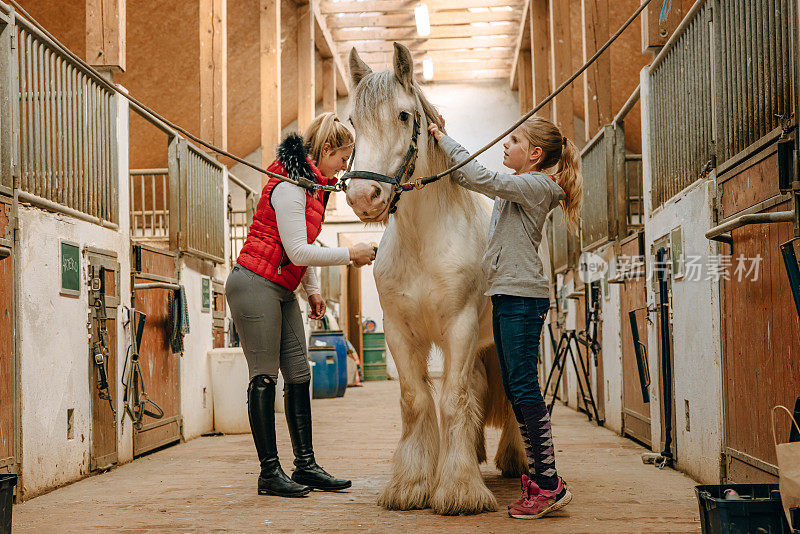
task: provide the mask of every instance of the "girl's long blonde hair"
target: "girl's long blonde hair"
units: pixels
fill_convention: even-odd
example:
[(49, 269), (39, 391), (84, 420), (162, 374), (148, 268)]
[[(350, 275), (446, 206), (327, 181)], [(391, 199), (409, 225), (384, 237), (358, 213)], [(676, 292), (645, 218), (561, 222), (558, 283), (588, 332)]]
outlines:
[(523, 123), (520, 127), (523, 134), (529, 142), (531, 147), (541, 147), (543, 154), (542, 160), (538, 163), (538, 168), (542, 170), (554, 168), (553, 176), (558, 184), (566, 193), (566, 198), (561, 203), (568, 229), (575, 235), (579, 235), (580, 225), (580, 216), (583, 198), (582, 179), (580, 168), (580, 158), (578, 149), (572, 141), (563, 136), (558, 127), (550, 121), (539, 116), (534, 115)]
[(327, 112), (319, 115), (314, 119), (308, 127), (303, 136), (306, 143), (306, 152), (315, 164), (319, 162), (325, 142), (329, 144), (332, 152), (342, 148), (354, 145), (354, 139), (352, 134), (346, 126), (340, 122), (335, 113), (331, 112)]

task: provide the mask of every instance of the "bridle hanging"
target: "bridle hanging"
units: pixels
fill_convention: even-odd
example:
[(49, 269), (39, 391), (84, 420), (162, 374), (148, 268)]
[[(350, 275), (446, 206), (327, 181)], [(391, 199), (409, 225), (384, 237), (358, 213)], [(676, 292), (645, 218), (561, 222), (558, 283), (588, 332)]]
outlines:
[(388, 213), (392, 214), (396, 212), (398, 202), (402, 193), (420, 187), (418, 181), (405, 181), (413, 175), (418, 154), (418, 138), (420, 133), (421, 121), (419, 110), (415, 110), (411, 141), (402, 163), (393, 177), (383, 174), (366, 171), (350, 171), (355, 157), (355, 145), (346, 173), (341, 177), (340, 182), (344, 191), (348, 179), (366, 179), (389, 184), (393, 186), (393, 193), (389, 203)]

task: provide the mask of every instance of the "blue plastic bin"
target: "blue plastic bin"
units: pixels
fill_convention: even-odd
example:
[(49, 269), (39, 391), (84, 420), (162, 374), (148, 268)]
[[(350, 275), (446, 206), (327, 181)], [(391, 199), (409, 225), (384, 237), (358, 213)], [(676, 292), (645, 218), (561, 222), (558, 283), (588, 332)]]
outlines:
[(331, 346), (335, 348), (338, 360), (338, 382), (336, 396), (340, 397), (344, 395), (347, 387), (347, 342), (343, 332), (339, 330), (319, 330), (311, 333), (309, 340), (309, 347), (327, 346)]
[(332, 398), (337, 397), (339, 377), (339, 369), (337, 353), (335, 348), (331, 346), (313, 346), (309, 348), (309, 356), (311, 361), (314, 362), (314, 371), (312, 397), (316, 399), (323, 398)]

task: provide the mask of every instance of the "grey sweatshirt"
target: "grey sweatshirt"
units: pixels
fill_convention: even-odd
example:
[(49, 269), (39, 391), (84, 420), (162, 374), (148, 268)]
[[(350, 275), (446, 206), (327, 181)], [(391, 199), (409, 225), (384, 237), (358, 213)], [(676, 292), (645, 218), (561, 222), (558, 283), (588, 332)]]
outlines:
[[(486, 296), (501, 294), (528, 297), (549, 298), (549, 281), (544, 272), (538, 250), (546, 217), (566, 196), (563, 190), (548, 176), (539, 172), (517, 175), (500, 173), (488, 170), (474, 160), (452, 175), (453, 179), (462, 186), (495, 199), (494, 207), (490, 223), (488, 244), (483, 259), (483, 265), (488, 277), (489, 285)], [(449, 136), (443, 136), (439, 143), (453, 164), (469, 157), (468, 152)]]

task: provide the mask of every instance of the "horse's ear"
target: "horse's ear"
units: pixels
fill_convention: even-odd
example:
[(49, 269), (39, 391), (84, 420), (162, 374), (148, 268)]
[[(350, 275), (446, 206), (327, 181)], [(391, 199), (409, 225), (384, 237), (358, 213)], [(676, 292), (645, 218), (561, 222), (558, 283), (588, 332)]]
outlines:
[(361, 59), (356, 50), (354, 46), (349, 53), (349, 62), (352, 86), (355, 88), (362, 79), (373, 72), (367, 64)]
[(396, 77), (404, 87), (409, 88), (411, 87), (413, 80), (413, 58), (409, 49), (400, 43), (394, 42), (394, 69)]

